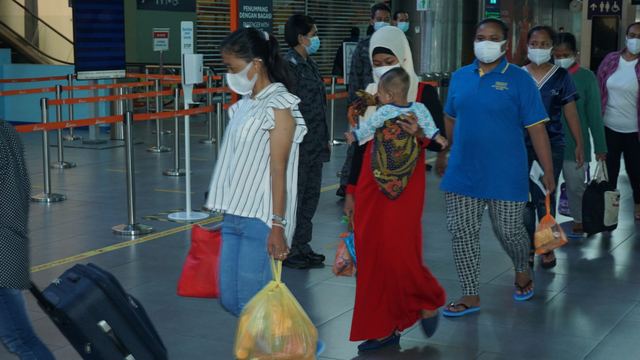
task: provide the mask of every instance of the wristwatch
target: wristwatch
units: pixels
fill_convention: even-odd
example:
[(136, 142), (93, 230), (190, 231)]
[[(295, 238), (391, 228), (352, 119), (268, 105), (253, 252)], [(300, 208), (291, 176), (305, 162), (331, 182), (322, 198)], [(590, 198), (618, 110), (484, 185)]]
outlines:
[(277, 215), (272, 215), (272, 220), (276, 220), (282, 224), (284, 226), (288, 225), (287, 224), (287, 221), (283, 218)]

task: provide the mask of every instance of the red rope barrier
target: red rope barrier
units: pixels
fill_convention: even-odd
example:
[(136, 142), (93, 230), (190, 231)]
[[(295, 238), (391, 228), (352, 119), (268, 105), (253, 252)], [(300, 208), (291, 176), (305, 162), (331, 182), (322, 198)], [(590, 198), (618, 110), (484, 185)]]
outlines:
[(124, 100), (131, 99), (137, 99), (172, 95), (174, 91), (170, 90), (154, 92), (123, 95), (113, 95), (97, 97), (81, 98), (64, 99), (50, 100), (48, 105), (52, 106), (72, 104), (89, 103), (103, 102)]
[[(114, 123), (123, 121), (123, 115), (116, 115), (114, 116), (109, 116), (79, 120), (56, 122), (41, 124), (19, 125), (14, 127), (19, 133), (34, 132), (40, 131), (61, 129), (104, 124)], [(176, 117), (183, 117), (187, 115), (194, 115), (212, 111), (214, 111), (215, 106), (210, 106), (206, 107), (203, 107), (185, 110), (158, 113), (144, 114), (134, 114), (134, 121), (139, 121), (155, 119), (160, 119)]]
[(126, 88), (146, 86), (151, 86), (155, 84), (152, 80), (147, 82), (126, 83), (116, 84), (94, 85), (68, 86), (63, 86), (62, 89), (64, 91), (87, 90), (109, 89)]
[(327, 100), (331, 100), (343, 98), (347, 97), (348, 93), (346, 91), (345, 93), (341, 93), (331, 94), (327, 95)]
[(35, 94), (42, 93), (55, 92), (57, 88), (53, 87), (49, 87), (47, 88), (32, 89), (16, 90), (2, 91), (0, 92), (0, 96), (22, 95), (29, 94)]
[(67, 76), (57, 76), (53, 77), (47, 77), (35, 78), (13, 79), (0, 79), (0, 84), (9, 83), (20, 83), (35, 82), (48, 81), (67, 80)]

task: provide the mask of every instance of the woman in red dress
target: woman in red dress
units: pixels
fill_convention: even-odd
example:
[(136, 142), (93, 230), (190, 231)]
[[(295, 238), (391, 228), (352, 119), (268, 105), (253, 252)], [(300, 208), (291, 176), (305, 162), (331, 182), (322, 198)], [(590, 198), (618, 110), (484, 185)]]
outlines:
[[(412, 326), (420, 319), (427, 336), (432, 336), (436, 329), (438, 316), (437, 309), (446, 303), (445, 291), (423, 262), (422, 217), (426, 185), (424, 149), (429, 143), (415, 117), (407, 116), (407, 122), (399, 122), (403, 130), (417, 138), (418, 147), (414, 150), (420, 152), (417, 163), (401, 195), (393, 200), (381, 192), (374, 176), (371, 156), (374, 146), (373, 141), (361, 142), (354, 157), (344, 210), (347, 214), (353, 211), (355, 248), (358, 270), (355, 306), (350, 341), (365, 341), (358, 347), (360, 351), (370, 351), (399, 342), (400, 332)], [(418, 95), (418, 79), (414, 71), (409, 46), (401, 31), (394, 27), (387, 27), (377, 31), (372, 37), (369, 51), (374, 70), (374, 83), (369, 85), (365, 91), (373, 95), (377, 92), (377, 82), (384, 72), (393, 67), (401, 66), (411, 75), (411, 84), (408, 99), (416, 99)], [(376, 110), (371, 106), (360, 120), (364, 120)]]

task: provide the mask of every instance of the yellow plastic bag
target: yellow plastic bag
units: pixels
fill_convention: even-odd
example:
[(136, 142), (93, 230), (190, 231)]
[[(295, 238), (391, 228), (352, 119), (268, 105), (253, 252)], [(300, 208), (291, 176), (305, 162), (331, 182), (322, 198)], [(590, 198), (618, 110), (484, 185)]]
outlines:
[(277, 268), (273, 259), (271, 261), (274, 279), (252, 298), (243, 311), (239, 320), (234, 349), (235, 358), (242, 360), (265, 359), (274, 360), (286, 359), (315, 360), (318, 341), (317, 330), (301, 306), (286, 286), (281, 280), (282, 263), (278, 262)]
[(545, 254), (567, 243), (567, 235), (558, 224), (550, 213), (550, 196), (548, 193), (545, 200), (546, 205), (547, 215), (541, 219), (534, 235), (534, 242), (537, 254)]

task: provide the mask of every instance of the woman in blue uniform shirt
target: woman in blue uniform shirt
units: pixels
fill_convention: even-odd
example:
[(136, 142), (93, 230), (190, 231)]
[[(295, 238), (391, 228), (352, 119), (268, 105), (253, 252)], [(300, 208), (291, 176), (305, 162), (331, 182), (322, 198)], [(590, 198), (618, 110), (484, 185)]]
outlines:
[[(578, 114), (575, 103), (579, 96), (570, 73), (565, 69), (549, 62), (551, 58), (556, 40), (556, 33), (551, 27), (544, 25), (539, 25), (532, 28), (528, 34), (528, 56), (530, 63), (522, 67), (534, 78), (550, 120), (545, 124), (551, 147), (553, 162), (553, 173), (556, 184), (564, 163), (564, 153), (565, 141), (563, 125), (561, 120), (563, 111), (570, 131), (576, 143), (575, 153), (576, 169), (580, 169), (584, 162), (584, 156), (583, 141)], [(530, 252), (529, 265), (532, 266), (535, 252), (534, 241), (534, 234), (536, 227), (536, 212), (539, 220), (546, 215), (545, 194), (534, 183), (530, 181), (531, 200), (525, 210), (525, 225), (530, 238)], [(542, 268), (550, 268), (556, 265), (555, 257), (553, 251), (542, 255), (541, 264)], [(529, 137), (525, 132), (525, 140), (527, 145), (529, 168), (538, 158), (535, 153)], [(555, 218), (556, 193), (552, 192), (550, 197), (551, 213)]]

